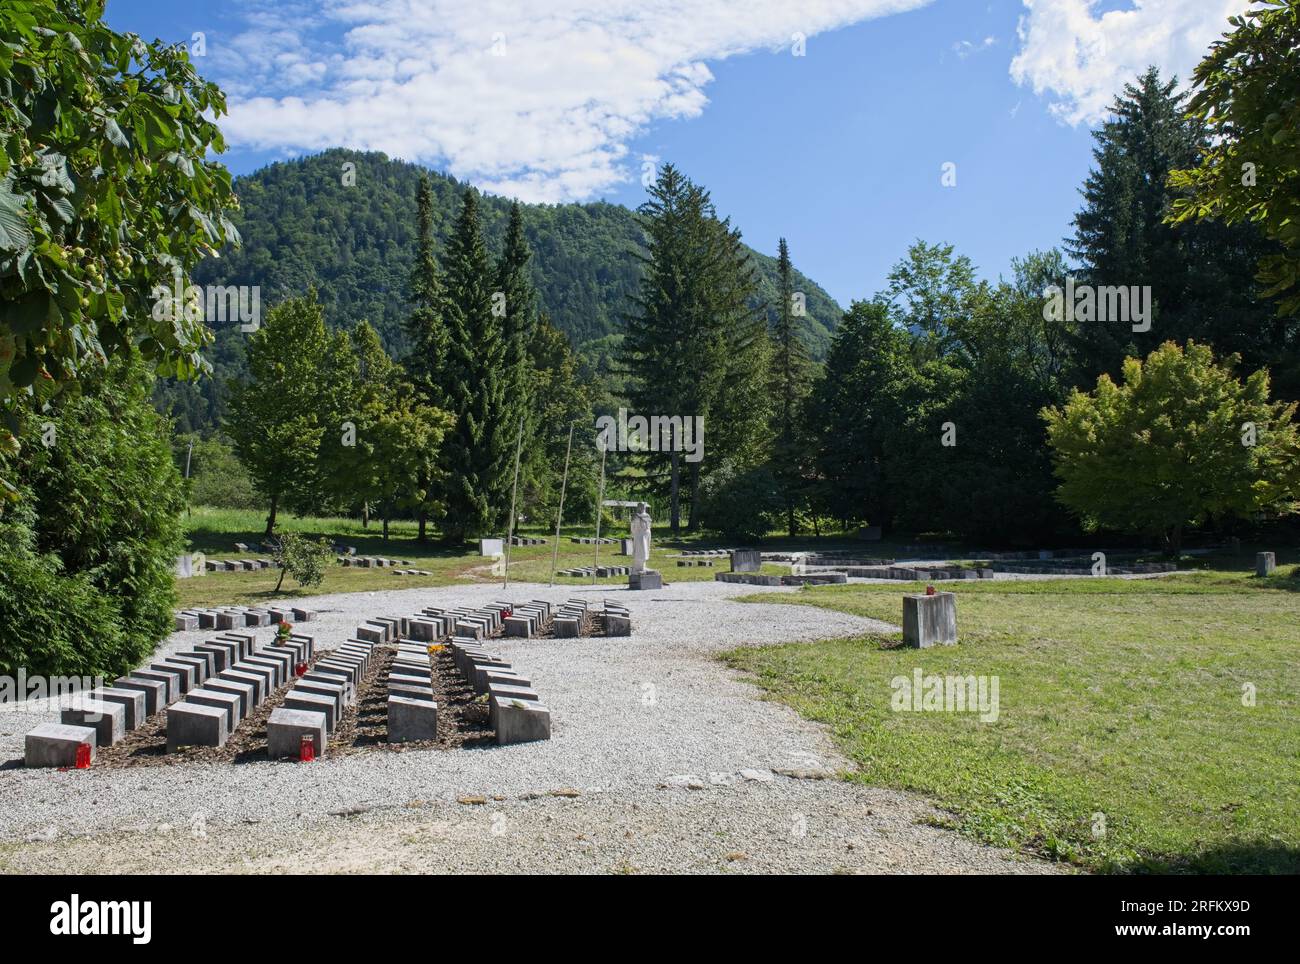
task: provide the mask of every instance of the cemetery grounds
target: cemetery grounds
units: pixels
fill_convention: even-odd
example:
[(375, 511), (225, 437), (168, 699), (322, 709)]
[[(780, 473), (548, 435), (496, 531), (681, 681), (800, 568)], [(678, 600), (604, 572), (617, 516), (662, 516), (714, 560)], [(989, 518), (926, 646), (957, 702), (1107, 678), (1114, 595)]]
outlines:
[[(0, 826), (0, 870), (8, 872), (858, 872), (1295, 872), (1300, 869), (1295, 723), (1300, 696), (1300, 567), (1284, 564), (1269, 580), (1250, 577), (1249, 553), (1200, 559), (1200, 569), (1157, 578), (1026, 578), (944, 584), (958, 595), (959, 646), (900, 650), (901, 595), (925, 586), (898, 582), (763, 590), (712, 581), (727, 566), (677, 568), (671, 559), (685, 543), (656, 544), (652, 563), (666, 576), (664, 590), (628, 594), (624, 578), (548, 581), (553, 546), (512, 547), (509, 588), (481, 556), (415, 546), (413, 525), (397, 524), (388, 544), (353, 520), (289, 520), (283, 526), (328, 534), (363, 553), (401, 558), (431, 575), (396, 577), (391, 570), (334, 567), (310, 597), (292, 588), (273, 596), (274, 570), (220, 573), (178, 581), (182, 607), (305, 598), (320, 616), (310, 627), (322, 649), (337, 645), (358, 621), (427, 604), (480, 605), (495, 599), (616, 598), (633, 612), (632, 637), (503, 641), (500, 648), (544, 688), (556, 720), (551, 741), (490, 749), (357, 754), (305, 764), (269, 762), (58, 773), (4, 765), (0, 787), (8, 802)], [(891, 681), (920, 669), (927, 674), (997, 676), (1001, 710), (995, 724), (961, 713), (891, 711)], [(257, 514), (196, 510), (190, 524), (193, 547), (218, 557), (236, 541), (259, 542)], [(12, 762), (29, 719), (0, 718), (0, 755)], [(563, 534), (558, 568), (591, 564), (595, 550)], [(176, 633), (161, 650), (194, 644), (209, 632)]]

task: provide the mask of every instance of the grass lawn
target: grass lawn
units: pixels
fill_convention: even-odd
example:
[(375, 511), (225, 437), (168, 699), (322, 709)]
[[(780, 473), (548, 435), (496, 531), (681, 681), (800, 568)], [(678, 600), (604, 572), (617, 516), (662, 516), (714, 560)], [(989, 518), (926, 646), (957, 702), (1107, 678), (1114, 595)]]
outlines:
[[(894, 649), (902, 634), (737, 650), (725, 657), (731, 665), (752, 672), (770, 696), (825, 724), (858, 768), (850, 780), (923, 792), (951, 814), (951, 826), (985, 842), (1026, 849), (1093, 869), (1115, 871), (1300, 872), (1300, 580), (1285, 566), (1269, 581), (1227, 571), (1197, 572), (1150, 580), (1094, 579), (942, 584), (957, 593), (959, 646), (924, 650)], [(891, 678), (923, 672), (999, 677), (1000, 717), (988, 724), (965, 712), (892, 712)], [(919, 584), (816, 587), (791, 596), (755, 595), (749, 601), (818, 606), (901, 623), (901, 593), (921, 591)], [(1255, 706), (1242, 704), (1246, 683), (1254, 686)]]
[[(288, 577), (280, 594), (273, 591), (280, 572), (276, 570), (207, 573), (201, 577), (176, 580), (181, 607), (225, 604), (254, 604), (306, 595), (501, 581), (501, 569), (493, 574), (493, 560), (479, 556), (476, 545), (456, 549), (433, 542), (423, 544), (416, 542), (417, 526), (412, 521), (391, 524), (389, 540), (385, 542), (379, 522), (364, 529), (359, 520), (347, 518), (303, 518), (281, 515), (278, 529), (323, 537), (356, 548), (359, 555), (394, 557), (433, 574), (427, 577), (394, 576), (393, 570), (331, 566), (322, 585), (304, 592)], [(211, 559), (265, 557), (260, 552), (239, 553), (233, 548), (236, 542), (254, 545), (262, 543), (266, 515), (258, 511), (222, 510), (199, 507), (187, 518), (187, 534), (192, 551), (202, 551)], [(714, 573), (730, 569), (725, 557), (715, 561), (715, 567), (677, 567), (674, 557), (681, 547), (710, 548), (715, 543), (690, 536), (668, 542), (666, 532), (656, 530), (650, 564), (661, 571), (666, 583), (713, 579)], [(546, 583), (550, 578), (554, 531), (529, 530), (520, 534), (548, 539), (547, 545), (510, 548), (510, 580)], [(557, 570), (592, 565), (596, 546), (571, 543), (570, 537), (595, 535), (588, 527), (566, 527), (562, 533)], [(630, 557), (616, 555), (618, 545), (599, 546), (600, 565), (629, 565)], [(556, 585), (591, 585), (593, 580), (556, 576)], [(596, 580), (612, 588), (627, 585), (626, 575)], [(625, 526), (607, 534), (614, 538), (628, 535)], [(764, 571), (780, 574), (789, 568), (765, 566)], [(852, 543), (826, 539), (826, 546), (848, 545)]]

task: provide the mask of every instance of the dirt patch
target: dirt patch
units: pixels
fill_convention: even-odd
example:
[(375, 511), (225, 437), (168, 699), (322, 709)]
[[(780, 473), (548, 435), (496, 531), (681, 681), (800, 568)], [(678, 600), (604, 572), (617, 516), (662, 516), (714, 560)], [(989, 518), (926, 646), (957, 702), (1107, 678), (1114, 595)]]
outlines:
[(348, 710), (330, 743), (327, 755), (340, 756), (375, 750), (400, 753), (410, 750), (451, 749), (494, 745), (495, 733), (488, 721), (487, 696), (479, 696), (456, 669), (449, 648), (434, 652), (431, 662), (433, 696), (438, 705), (438, 736), (436, 740), (387, 743), (387, 676), (396, 653), (395, 649), (385, 648), (374, 662), (370, 673), (362, 683), (356, 705)]

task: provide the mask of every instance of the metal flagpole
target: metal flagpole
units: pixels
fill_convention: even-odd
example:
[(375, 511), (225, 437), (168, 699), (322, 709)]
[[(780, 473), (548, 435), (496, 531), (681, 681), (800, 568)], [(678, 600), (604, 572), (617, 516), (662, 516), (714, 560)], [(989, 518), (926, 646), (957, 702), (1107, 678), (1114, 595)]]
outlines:
[(520, 461), (524, 420), (521, 415), (519, 426), (516, 455), (510, 515), (507, 538), (505, 549), (505, 570), (503, 578), (503, 590), (508, 584), (510, 550), (515, 522), (517, 489)]
[(554, 545), (552, 566), (549, 586), (554, 587), (554, 577), (557, 566), (564, 500), (567, 484), (567, 475), (569, 467), (572, 440), (576, 421), (571, 423), (561, 488)]
[(605, 464), (607, 445), (603, 442), (601, 446), (602, 451), (601, 470), (598, 495), (596, 502), (596, 535), (592, 579), (595, 586), (597, 580), (596, 569), (598, 562), (603, 495), (605, 480)]

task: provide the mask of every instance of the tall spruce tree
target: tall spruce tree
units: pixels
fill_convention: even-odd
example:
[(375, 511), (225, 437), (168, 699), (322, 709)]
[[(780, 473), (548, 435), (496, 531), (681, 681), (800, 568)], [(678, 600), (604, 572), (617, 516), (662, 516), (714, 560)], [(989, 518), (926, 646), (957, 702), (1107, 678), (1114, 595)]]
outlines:
[(1096, 286), (1150, 286), (1153, 306), (1150, 331), (1137, 331), (1126, 321), (1093, 321), (1079, 326), (1077, 382), (1087, 384), (1103, 371), (1117, 376), (1126, 355), (1146, 356), (1166, 340), (1210, 342), (1223, 353), (1239, 352), (1249, 366), (1269, 361), (1277, 327), (1255, 276), (1258, 263), (1272, 248), (1253, 224), (1229, 226), (1214, 222), (1171, 224), (1166, 222), (1181, 191), (1170, 186), (1170, 172), (1196, 166), (1209, 148), (1203, 124), (1185, 114), (1185, 95), (1177, 91), (1176, 81), (1163, 81), (1154, 66), (1116, 97), (1111, 118), (1094, 133), (1096, 166), (1081, 188), (1085, 206), (1075, 217), (1075, 234), (1066, 247), (1083, 268), (1084, 281)]
[(449, 339), (443, 382), (447, 397), (444, 405), (457, 419), (444, 444), (446, 475), (444, 481), (445, 522), (442, 529), (449, 542), (460, 542), (470, 535), (487, 535), (506, 522), (518, 420), (509, 425), (510, 401), (507, 394), (506, 349), (502, 319), (492, 312), (497, 279), (481, 232), (476, 190), (468, 187), (444, 254), (443, 316)]
[(517, 201), (511, 204), (501, 254), (496, 264), (496, 284), (494, 312), (501, 323), (501, 335), (504, 345), (503, 378), (506, 404), (505, 419), (507, 424), (518, 427), (521, 417), (524, 422), (525, 449), (522, 477), (530, 488), (538, 475), (544, 472), (544, 446), (528, 443), (539, 431), (538, 411), (533, 395), (535, 383), (532, 354), (533, 340), (538, 327), (537, 298), (529, 273), (530, 249), (524, 234), (521, 207)]
[[(443, 407), (448, 403), (447, 371), (446, 364), (450, 341), (443, 315), (443, 294), (434, 247), (432, 227), (432, 196), (428, 177), (422, 174), (417, 189), (417, 252), (410, 283), (411, 297), (411, 311), (406, 322), (406, 331), (411, 347), (406, 363), (406, 368), (417, 391), (427, 405)], [(416, 507), (419, 528), (417, 541), (426, 542), (429, 514), (437, 506), (432, 477), (422, 474), (417, 485), (417, 490), (429, 493), (430, 498)]]
[(783, 236), (779, 241), (777, 270), (778, 276), (778, 300), (772, 332), (771, 372), (770, 377), (772, 396), (775, 400), (775, 417), (772, 473), (783, 505), (789, 537), (797, 534), (796, 512), (799, 506), (804, 479), (803, 452), (800, 429), (800, 409), (807, 392), (808, 358), (806, 349), (798, 332), (798, 319), (802, 314), (802, 302), (796, 301), (792, 265), (786, 240)]
[(741, 244), (739, 232), (717, 217), (708, 193), (669, 164), (662, 167), (638, 213), (645, 237), (642, 278), (628, 314), (619, 359), (620, 370), (628, 379), (628, 398), (637, 414), (703, 418), (709, 442), (701, 460), (687, 462), (680, 425), (671, 422), (666, 451), (644, 453), (652, 481), (667, 493), (670, 531), (680, 532), (683, 481), (691, 487), (691, 527), (699, 525), (697, 494), (702, 472), (723, 458), (750, 459), (755, 438), (767, 428), (764, 394), (755, 383), (766, 371), (764, 326), (751, 305), (755, 290), (753, 268)]

